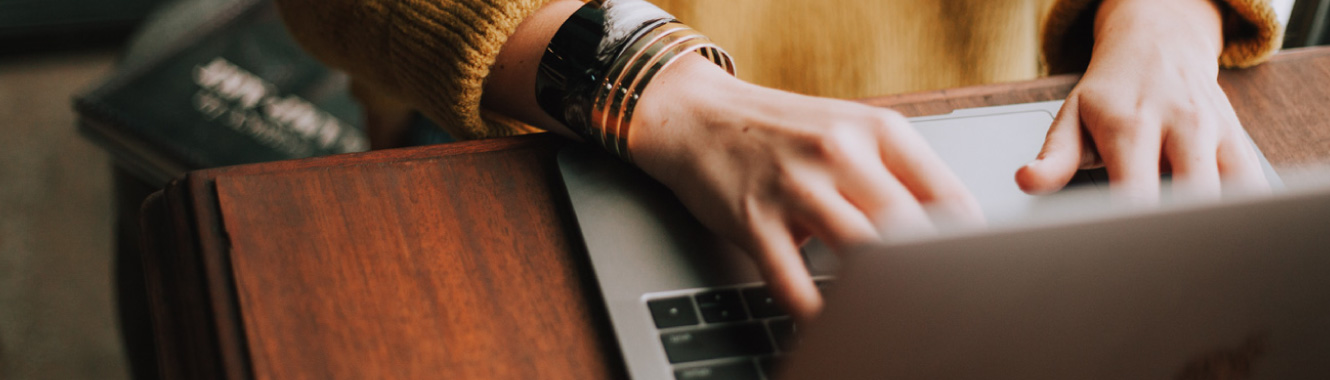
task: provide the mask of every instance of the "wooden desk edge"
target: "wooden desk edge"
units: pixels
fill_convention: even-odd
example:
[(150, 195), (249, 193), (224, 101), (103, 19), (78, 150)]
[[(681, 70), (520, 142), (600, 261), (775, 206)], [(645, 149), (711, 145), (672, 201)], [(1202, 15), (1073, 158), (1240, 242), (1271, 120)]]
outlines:
[(202, 249), (196, 236), (195, 215), (186, 199), (185, 190), (178, 179), (165, 189), (149, 196), (142, 208), (144, 277), (149, 296), (159, 366), (163, 378), (184, 378), (221, 379), (224, 373), (245, 373), (242, 368), (223, 368), (218, 358), (225, 350), (219, 344), (211, 299), (215, 298), (208, 290), (204, 265), (200, 262)]

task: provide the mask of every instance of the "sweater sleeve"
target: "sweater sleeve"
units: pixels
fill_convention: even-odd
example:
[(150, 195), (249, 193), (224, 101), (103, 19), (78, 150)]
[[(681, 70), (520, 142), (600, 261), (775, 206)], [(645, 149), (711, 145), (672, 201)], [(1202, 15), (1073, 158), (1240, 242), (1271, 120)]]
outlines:
[(520, 23), (549, 0), (276, 0), (287, 26), (297, 40), (317, 58), (392, 97), (404, 101), (437, 122), (457, 138), (467, 139), (509, 135), (532, 131), (531, 127), (481, 112), (480, 102), (484, 81), (502, 46)]
[[(1282, 38), (1283, 30), (1269, 0), (1215, 0), (1220, 4), (1224, 19), (1224, 47), (1219, 60), (1220, 65), (1227, 68), (1240, 68), (1253, 66), (1262, 62), (1278, 51)], [(1049, 11), (1042, 32), (1042, 47), (1044, 61), (1050, 73), (1054, 74), (1083, 71), (1089, 64), (1092, 50), (1095, 13), (1101, 0), (1058, 0)]]

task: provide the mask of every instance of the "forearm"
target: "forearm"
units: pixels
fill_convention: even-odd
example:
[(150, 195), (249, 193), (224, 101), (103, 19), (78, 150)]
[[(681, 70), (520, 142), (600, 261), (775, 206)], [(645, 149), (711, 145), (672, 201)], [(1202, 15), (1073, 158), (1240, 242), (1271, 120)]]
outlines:
[(486, 108), (539, 128), (575, 138), (573, 132), (549, 115), (538, 105), (535, 94), (537, 70), (547, 45), (560, 27), (583, 3), (577, 0), (555, 0), (545, 5), (521, 23), (514, 34), (509, 37), (500, 52), (485, 82), (482, 103)]
[(1162, 2), (1155, 0), (1105, 0), (1100, 6), (1096, 15), (1094, 30), (1094, 51), (1091, 62), (1092, 67), (1102, 57), (1111, 54), (1144, 54), (1146, 50), (1168, 50), (1177, 55), (1199, 59), (1198, 66), (1217, 71), (1218, 59), (1224, 47), (1222, 14), (1218, 6), (1211, 0), (1175, 0)]
[[(1221, 48), (1216, 64), (1223, 67), (1248, 67), (1262, 62), (1277, 51), (1282, 39), (1282, 30), (1274, 11), (1267, 0), (1170, 0), (1166, 1), (1114, 0), (1058, 0), (1049, 12), (1042, 31), (1042, 53), (1049, 72), (1054, 74), (1084, 71), (1091, 62), (1091, 46), (1098, 50), (1105, 43), (1099, 38), (1125, 36), (1151, 38), (1166, 38), (1178, 35), (1207, 36), (1220, 36), (1219, 41), (1209, 40), (1191, 43), (1196, 46), (1168, 46), (1172, 48), (1203, 47), (1208, 50), (1218, 44)], [(1211, 33), (1212, 21), (1220, 27), (1219, 33)], [(1146, 26), (1148, 22), (1156, 23), (1152, 27), (1136, 30), (1135, 26)], [(1154, 44), (1163, 46), (1170, 43), (1160, 40)], [(1146, 34), (1145, 29), (1154, 29)]]

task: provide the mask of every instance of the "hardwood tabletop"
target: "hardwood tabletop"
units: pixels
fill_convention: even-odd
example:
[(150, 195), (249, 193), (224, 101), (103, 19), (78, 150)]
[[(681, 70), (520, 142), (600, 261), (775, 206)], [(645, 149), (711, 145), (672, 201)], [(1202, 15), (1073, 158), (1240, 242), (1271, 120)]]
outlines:
[[(627, 377), (553, 157), (566, 140), (544, 134), (204, 170), (190, 173), (144, 203), (147, 252), (144, 259), (163, 374), (168, 378), (284, 379), (319, 378), (601, 379)], [(1220, 81), (1253, 139), (1276, 167), (1330, 161), (1330, 47), (1285, 52), (1257, 68), (1222, 72)], [(953, 109), (1063, 99), (1077, 81), (1076, 76), (1056, 76), (1037, 80), (865, 99), (866, 103), (896, 109), (910, 116), (946, 113)]]

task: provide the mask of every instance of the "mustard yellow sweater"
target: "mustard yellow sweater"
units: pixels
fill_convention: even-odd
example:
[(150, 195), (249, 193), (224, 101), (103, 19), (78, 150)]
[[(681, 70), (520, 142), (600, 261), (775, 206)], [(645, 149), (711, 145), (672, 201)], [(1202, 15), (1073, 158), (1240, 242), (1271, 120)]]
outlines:
[[(1081, 71), (1090, 59), (1094, 13), (1100, 0), (652, 0), (656, 4), (712, 38), (735, 57), (741, 78), (759, 84), (813, 95), (851, 98), (1034, 78), (1043, 71), (1055, 73)], [(278, 0), (289, 29), (307, 49), (330, 65), (349, 72), (359, 87), (359, 96), (373, 109), (419, 110), (459, 138), (480, 138), (530, 132), (531, 128), (482, 111), (480, 103), (484, 81), (502, 45), (524, 19), (548, 0)], [(1225, 49), (1219, 63), (1229, 68), (1256, 65), (1278, 49), (1282, 31), (1267, 0), (1225, 0)]]

